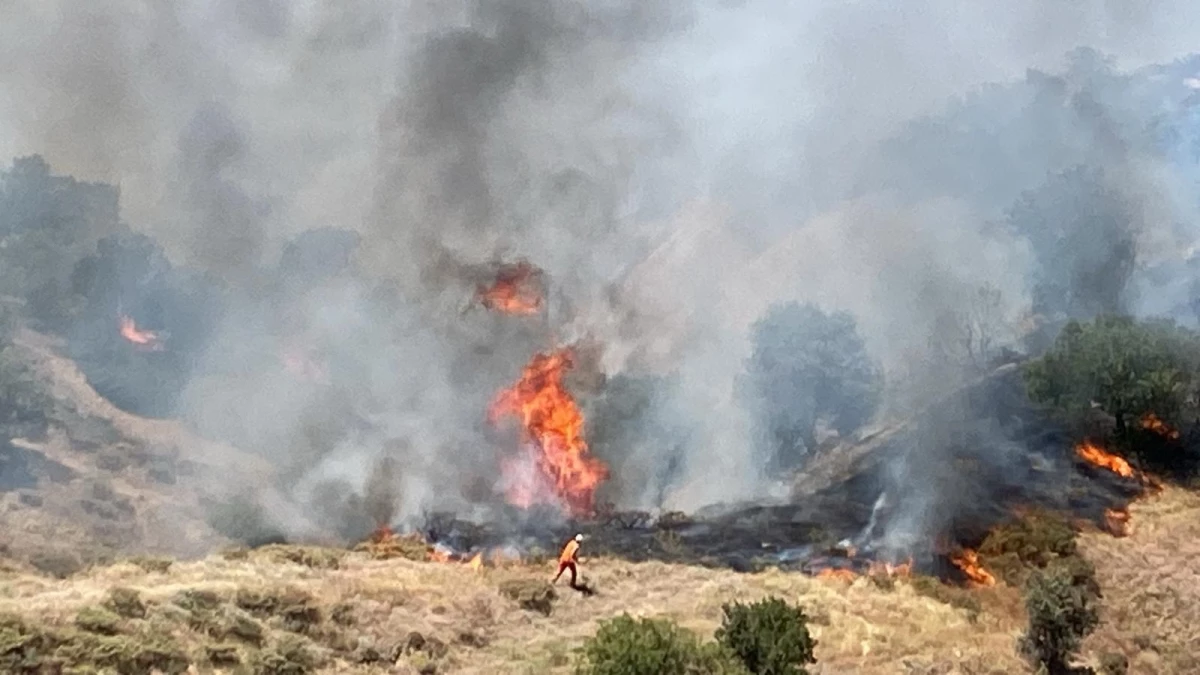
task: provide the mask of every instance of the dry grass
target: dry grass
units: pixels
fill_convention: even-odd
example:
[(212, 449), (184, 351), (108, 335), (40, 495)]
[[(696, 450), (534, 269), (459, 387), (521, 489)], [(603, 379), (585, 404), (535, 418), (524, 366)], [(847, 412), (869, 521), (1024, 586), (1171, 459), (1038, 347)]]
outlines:
[(1131, 507), (1133, 533), (1129, 538), (1116, 539), (1100, 532), (1081, 535), (1080, 546), (1086, 556), (1096, 564), (1098, 577), (1104, 593), (1103, 623), (1085, 645), (1094, 662), (1105, 652), (1119, 652), (1130, 658), (1130, 675), (1162, 675), (1200, 672), (1200, 576), (1200, 495), (1170, 487), (1159, 495), (1136, 503)]
[[(553, 570), (527, 566), (473, 571), (463, 565), (392, 560), (376, 561), (358, 553), (345, 556), (334, 570), (281, 561), (276, 552), (232, 560), (216, 556), (198, 562), (174, 564), (167, 572), (149, 575), (136, 564), (122, 563), (63, 581), (17, 574), (6, 584), (0, 612), (15, 612), (50, 626), (70, 626), (81, 608), (103, 605), (108, 588), (123, 587), (139, 590), (153, 620), (183, 591), (201, 589), (232, 599), (239, 590), (271, 594), (286, 589), (311, 593), (330, 627), (340, 623), (342, 653), (334, 653), (321, 672), (380, 672), (384, 666), (353, 664), (355, 645), (371, 646), (386, 656), (413, 631), (448, 644), (448, 653), (437, 661), (441, 673), (566, 673), (572, 670), (575, 649), (595, 630), (597, 621), (627, 612), (637, 616), (667, 616), (708, 637), (719, 623), (721, 604), (734, 599), (749, 600), (776, 595), (805, 606), (813, 617), (819, 663), (813, 673), (1004, 673), (1025, 672), (1012, 650), (1020, 619), (988, 612), (986, 600), (984, 611), (972, 620), (971, 612), (918, 594), (906, 582), (886, 591), (864, 578), (850, 584), (773, 571), (753, 575), (658, 563), (634, 564), (608, 559), (587, 561), (586, 569), (599, 594), (586, 598), (561, 585), (553, 613), (548, 617), (521, 609), (497, 590), (503, 582), (516, 579), (543, 580)], [(180, 631), (187, 652), (201, 655), (208, 640), (204, 635)], [(417, 669), (430, 659), (425, 653), (400, 656), (400, 665)], [(281, 629), (267, 620), (268, 641)], [(329, 620), (337, 608), (339, 623)]]

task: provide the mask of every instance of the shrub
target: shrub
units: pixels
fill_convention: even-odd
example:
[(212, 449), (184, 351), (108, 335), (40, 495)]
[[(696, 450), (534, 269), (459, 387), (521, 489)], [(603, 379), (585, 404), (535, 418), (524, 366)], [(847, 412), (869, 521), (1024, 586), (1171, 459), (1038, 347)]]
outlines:
[(635, 620), (626, 613), (613, 619), (601, 622), (596, 634), (587, 640), (582, 649), (582, 662), (577, 671), (582, 675), (743, 675), (747, 672), (734, 655), (717, 643), (702, 645), (694, 634), (667, 620), (646, 618)]
[(110, 589), (103, 604), (106, 609), (121, 617), (130, 618), (146, 618), (146, 607), (141, 598), (140, 593), (136, 590), (124, 587), (115, 587)]
[(550, 584), (539, 580), (518, 579), (502, 583), (499, 588), (501, 594), (517, 602), (522, 609), (539, 612), (547, 617), (553, 612), (553, 605), (558, 596), (556, 591)]
[(1119, 653), (1108, 652), (1101, 656), (1100, 671), (1102, 675), (1127, 675), (1129, 666), (1128, 658)]
[(1025, 590), (1025, 602), (1028, 615), (1028, 628), (1019, 641), (1019, 651), (1032, 662), (1042, 664), (1050, 675), (1069, 673), (1068, 662), (1080, 646), (1082, 639), (1092, 632), (1098, 624), (1098, 598), (1086, 585), (1078, 583), (1077, 575), (1068, 567), (1060, 565), (1044, 571), (1037, 571), (1030, 577)]
[(120, 617), (104, 608), (96, 607), (84, 607), (76, 614), (75, 625), (82, 630), (100, 635), (110, 636), (120, 634)]
[(1024, 374), (1031, 399), (1054, 407), (1077, 423), (1085, 420), (1091, 412), (1094, 403), (1114, 419), (1117, 438), (1126, 438), (1142, 417), (1150, 413), (1170, 425), (1178, 427), (1200, 382), (1200, 364), (1197, 359), (1198, 334), (1172, 323), (1160, 321), (1140, 322), (1122, 316), (1102, 316), (1089, 323), (1069, 322), (1062, 330), (1051, 349), (1042, 357), (1028, 364)]
[(751, 604), (731, 603), (722, 607), (724, 615), (722, 626), (716, 631), (715, 638), (738, 657), (750, 672), (759, 675), (807, 675), (804, 665), (816, 662), (812, 652), (817, 642), (810, 636), (807, 626), (807, 618), (802, 608), (790, 605), (778, 598), (771, 598)]
[(1076, 533), (1067, 520), (1048, 512), (1034, 512), (1013, 523), (998, 527), (991, 531), (980, 546), (979, 553), (985, 566), (1011, 585), (1020, 586), (1031, 569), (1040, 569), (1059, 559), (1077, 556)]

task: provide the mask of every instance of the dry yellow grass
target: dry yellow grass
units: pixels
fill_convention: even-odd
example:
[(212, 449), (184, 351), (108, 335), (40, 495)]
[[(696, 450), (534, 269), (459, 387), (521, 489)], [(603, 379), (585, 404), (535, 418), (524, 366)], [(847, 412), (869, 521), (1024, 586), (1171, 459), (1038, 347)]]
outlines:
[[(1020, 619), (986, 610), (973, 621), (966, 611), (920, 595), (903, 581), (888, 591), (863, 578), (851, 584), (774, 571), (754, 575), (650, 562), (637, 564), (608, 559), (587, 561), (586, 570), (599, 593), (586, 598), (563, 587), (550, 617), (522, 610), (497, 590), (504, 580), (547, 578), (552, 569), (528, 566), (473, 571), (462, 564), (426, 563), (403, 560), (374, 561), (357, 554), (348, 555), (337, 570), (321, 570), (272, 561), (256, 554), (245, 560), (226, 560), (217, 556), (193, 563), (177, 563), (166, 573), (149, 574), (132, 564), (119, 564), (63, 581), (14, 574), (5, 584), (0, 612), (16, 612), (52, 625), (69, 623), (80, 608), (101, 602), (108, 587), (125, 586), (138, 589), (149, 602), (164, 602), (183, 589), (208, 589), (232, 595), (238, 588), (258, 589), (301, 588), (313, 594), (326, 607), (348, 602), (354, 606), (355, 636), (373, 643), (383, 652), (414, 630), (452, 645), (438, 672), (463, 673), (570, 673), (575, 649), (595, 630), (597, 621), (627, 612), (636, 616), (667, 616), (708, 637), (719, 624), (721, 603), (776, 595), (806, 607), (813, 618), (811, 629), (819, 642), (814, 673), (1017, 673), (1027, 671), (1012, 651)], [(343, 662), (328, 665), (324, 672), (372, 672), (371, 668)], [(487, 637), (486, 647), (462, 645), (460, 635), (467, 632)]]
[[(215, 555), (199, 561), (175, 563), (168, 571), (148, 573), (136, 564), (121, 563), (61, 581), (10, 570), (0, 586), (0, 612), (16, 612), (45, 625), (68, 625), (82, 607), (98, 605), (111, 587), (124, 586), (139, 590), (148, 602), (164, 605), (178, 592), (189, 589), (212, 590), (230, 598), (240, 589), (271, 591), (293, 588), (310, 592), (327, 611), (340, 604), (351, 606), (355, 624), (346, 630), (350, 643), (371, 644), (384, 654), (414, 631), (449, 644), (449, 653), (437, 662), (440, 673), (568, 673), (573, 669), (576, 648), (595, 630), (598, 621), (628, 612), (634, 616), (669, 617), (707, 637), (718, 626), (723, 602), (778, 596), (805, 607), (812, 618), (810, 627), (818, 641), (814, 674), (954, 673), (971, 674), (1030, 673), (1013, 648), (1024, 623), (1017, 590), (1003, 587), (971, 592), (983, 609), (978, 615), (920, 594), (904, 579), (888, 590), (863, 577), (851, 583), (777, 571), (749, 574), (653, 562), (636, 564), (614, 559), (585, 560), (585, 573), (599, 594), (586, 598), (561, 585), (553, 613), (548, 617), (521, 609), (498, 590), (505, 581), (547, 579), (553, 569), (535, 564), (473, 570), (463, 564), (371, 559), (362, 553), (345, 553), (336, 569), (321, 569), (284, 561), (277, 550), (264, 549), (237, 560)], [(1133, 536), (1119, 539), (1097, 532), (1081, 535), (1082, 552), (1095, 563), (1105, 594), (1102, 625), (1086, 643), (1080, 662), (1096, 666), (1105, 652), (1126, 653), (1136, 675), (1200, 672), (1194, 646), (1200, 639), (1200, 569), (1194, 563), (1200, 550), (1200, 496), (1175, 488), (1133, 506)], [(355, 665), (345, 651), (321, 673), (389, 672), (393, 665)], [(416, 672), (427, 656), (401, 656), (400, 671)], [(203, 638), (193, 634), (182, 641), (197, 652)], [(481, 647), (464, 644), (463, 634), (485, 638)]]
[(1200, 672), (1200, 495), (1177, 488), (1169, 488), (1160, 494), (1135, 503), (1131, 509), (1132, 536), (1117, 540), (1101, 532), (1081, 535), (1080, 545), (1085, 555), (1095, 563), (1104, 595), (1101, 625), (1085, 646), (1093, 657), (1105, 652), (1119, 652), (1130, 658), (1130, 675), (1169, 675)]

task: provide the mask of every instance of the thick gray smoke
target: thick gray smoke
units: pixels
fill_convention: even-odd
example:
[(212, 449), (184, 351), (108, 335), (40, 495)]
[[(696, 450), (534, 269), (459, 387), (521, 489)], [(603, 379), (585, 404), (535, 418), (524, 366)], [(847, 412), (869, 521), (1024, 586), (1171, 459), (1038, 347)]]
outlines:
[[(1200, 6), (1165, 0), (1122, 12), (1102, 0), (1049, 9), (1033, 0), (972, 9), (948, 0), (913, 7), (884, 2), (473, 0), (431, 2), (90, 2), (0, 2), (0, 155), (43, 154), (58, 172), (121, 183), (124, 218), (161, 241), (174, 260), (208, 270), (224, 281), (227, 310), (187, 389), (179, 415), (278, 461), (285, 483), (314, 522), (284, 524), (295, 530), (334, 527), (321, 503), (332, 480), (362, 493), (380, 457), (393, 461), (397, 518), (489, 501), (500, 456), (517, 441), (488, 427), (483, 414), (497, 390), (514, 382), (532, 353), (588, 337), (602, 344), (605, 375), (672, 375), (669, 394), (652, 397), (655, 429), (687, 429), (686, 444), (630, 441), (616, 465), (655, 479), (615, 479), (609, 496), (623, 506), (691, 509), (716, 501), (761, 498), (777, 491), (735, 387), (749, 353), (748, 328), (774, 304), (795, 299), (854, 314), (868, 347), (897, 385), (889, 412), (932, 398), (945, 383), (935, 345), (952, 316), (971, 315), (984, 285), (999, 292), (987, 313), (999, 342), (1015, 342), (1023, 324), (1102, 310), (1175, 311), (1190, 288), (1179, 282), (1180, 251), (1195, 243), (1194, 208), (1180, 177), (1129, 124), (1132, 93), (1093, 73), (1086, 52), (1068, 69), (1067, 52), (1083, 44), (1116, 56), (1121, 69), (1174, 58), (1193, 47)], [(322, 226), (355, 230), (362, 238), (352, 265), (268, 313), (271, 284), (264, 280), (287, 239)], [(1011, 210), (1058, 174), (1082, 164), (1103, 169), (1090, 185), (1118, 204), (1122, 215), (1096, 237), (1078, 222), (1050, 235), (1034, 221), (1052, 210)], [(476, 287), (519, 258), (545, 269), (553, 298), (545, 318), (504, 317), (470, 304)], [(1021, 145), (993, 148), (923, 114), (968, 121), (983, 108), (978, 126)], [(300, 386), (285, 364), (310, 361), (329, 372)], [(1078, 266), (1055, 266), (1046, 255), (1072, 256), (1071, 241), (1089, 244)], [(1021, 92), (999, 96), (988, 82), (1018, 82)], [(1094, 269), (1112, 260), (1124, 276), (1114, 281)], [(1079, 304), (1039, 307), (1039, 293)]]

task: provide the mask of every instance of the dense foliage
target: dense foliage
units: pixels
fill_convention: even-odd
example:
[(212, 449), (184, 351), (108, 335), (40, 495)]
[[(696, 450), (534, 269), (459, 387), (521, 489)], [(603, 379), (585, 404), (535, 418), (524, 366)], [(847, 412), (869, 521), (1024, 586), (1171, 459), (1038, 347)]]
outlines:
[(694, 634), (668, 620), (643, 618), (636, 620), (626, 613), (613, 619), (601, 622), (596, 634), (587, 640), (582, 651), (583, 660), (578, 669), (579, 675), (746, 675), (746, 669), (736, 658), (717, 643), (701, 644)]
[(714, 636), (718, 642), (735, 654), (752, 674), (759, 675), (806, 675), (805, 664), (817, 663), (812, 653), (817, 642), (810, 636), (807, 626), (807, 618), (802, 608), (790, 605), (779, 598), (770, 598), (751, 604), (734, 603), (723, 606), (724, 621)]
[(1092, 586), (1082, 582), (1077, 573), (1069, 568), (1058, 566), (1044, 571), (1035, 572), (1026, 584), (1025, 603), (1029, 619), (1028, 626), (1019, 643), (1020, 651), (1032, 661), (1043, 665), (1050, 675), (1070, 673), (1069, 661), (1079, 648), (1083, 639), (1095, 629), (1099, 622), (1098, 603), (1099, 597)]
[(743, 397), (756, 417), (774, 458), (782, 467), (795, 466), (816, 446), (815, 432), (818, 420), (827, 422), (841, 435), (851, 434), (869, 420), (879, 404), (882, 381), (881, 371), (870, 357), (853, 317), (843, 312), (826, 313), (812, 304), (789, 303), (773, 307), (752, 329), (753, 349), (741, 387)]
[(1177, 424), (1194, 408), (1200, 363), (1200, 336), (1169, 322), (1140, 322), (1121, 316), (1101, 316), (1089, 322), (1071, 322), (1066, 325), (1050, 350), (1044, 356), (1028, 365), (1025, 378), (1033, 400), (1053, 405), (1065, 413), (1078, 417), (1096, 405), (1114, 419), (1118, 435), (1125, 434), (1133, 424), (1149, 413), (1170, 424)]

